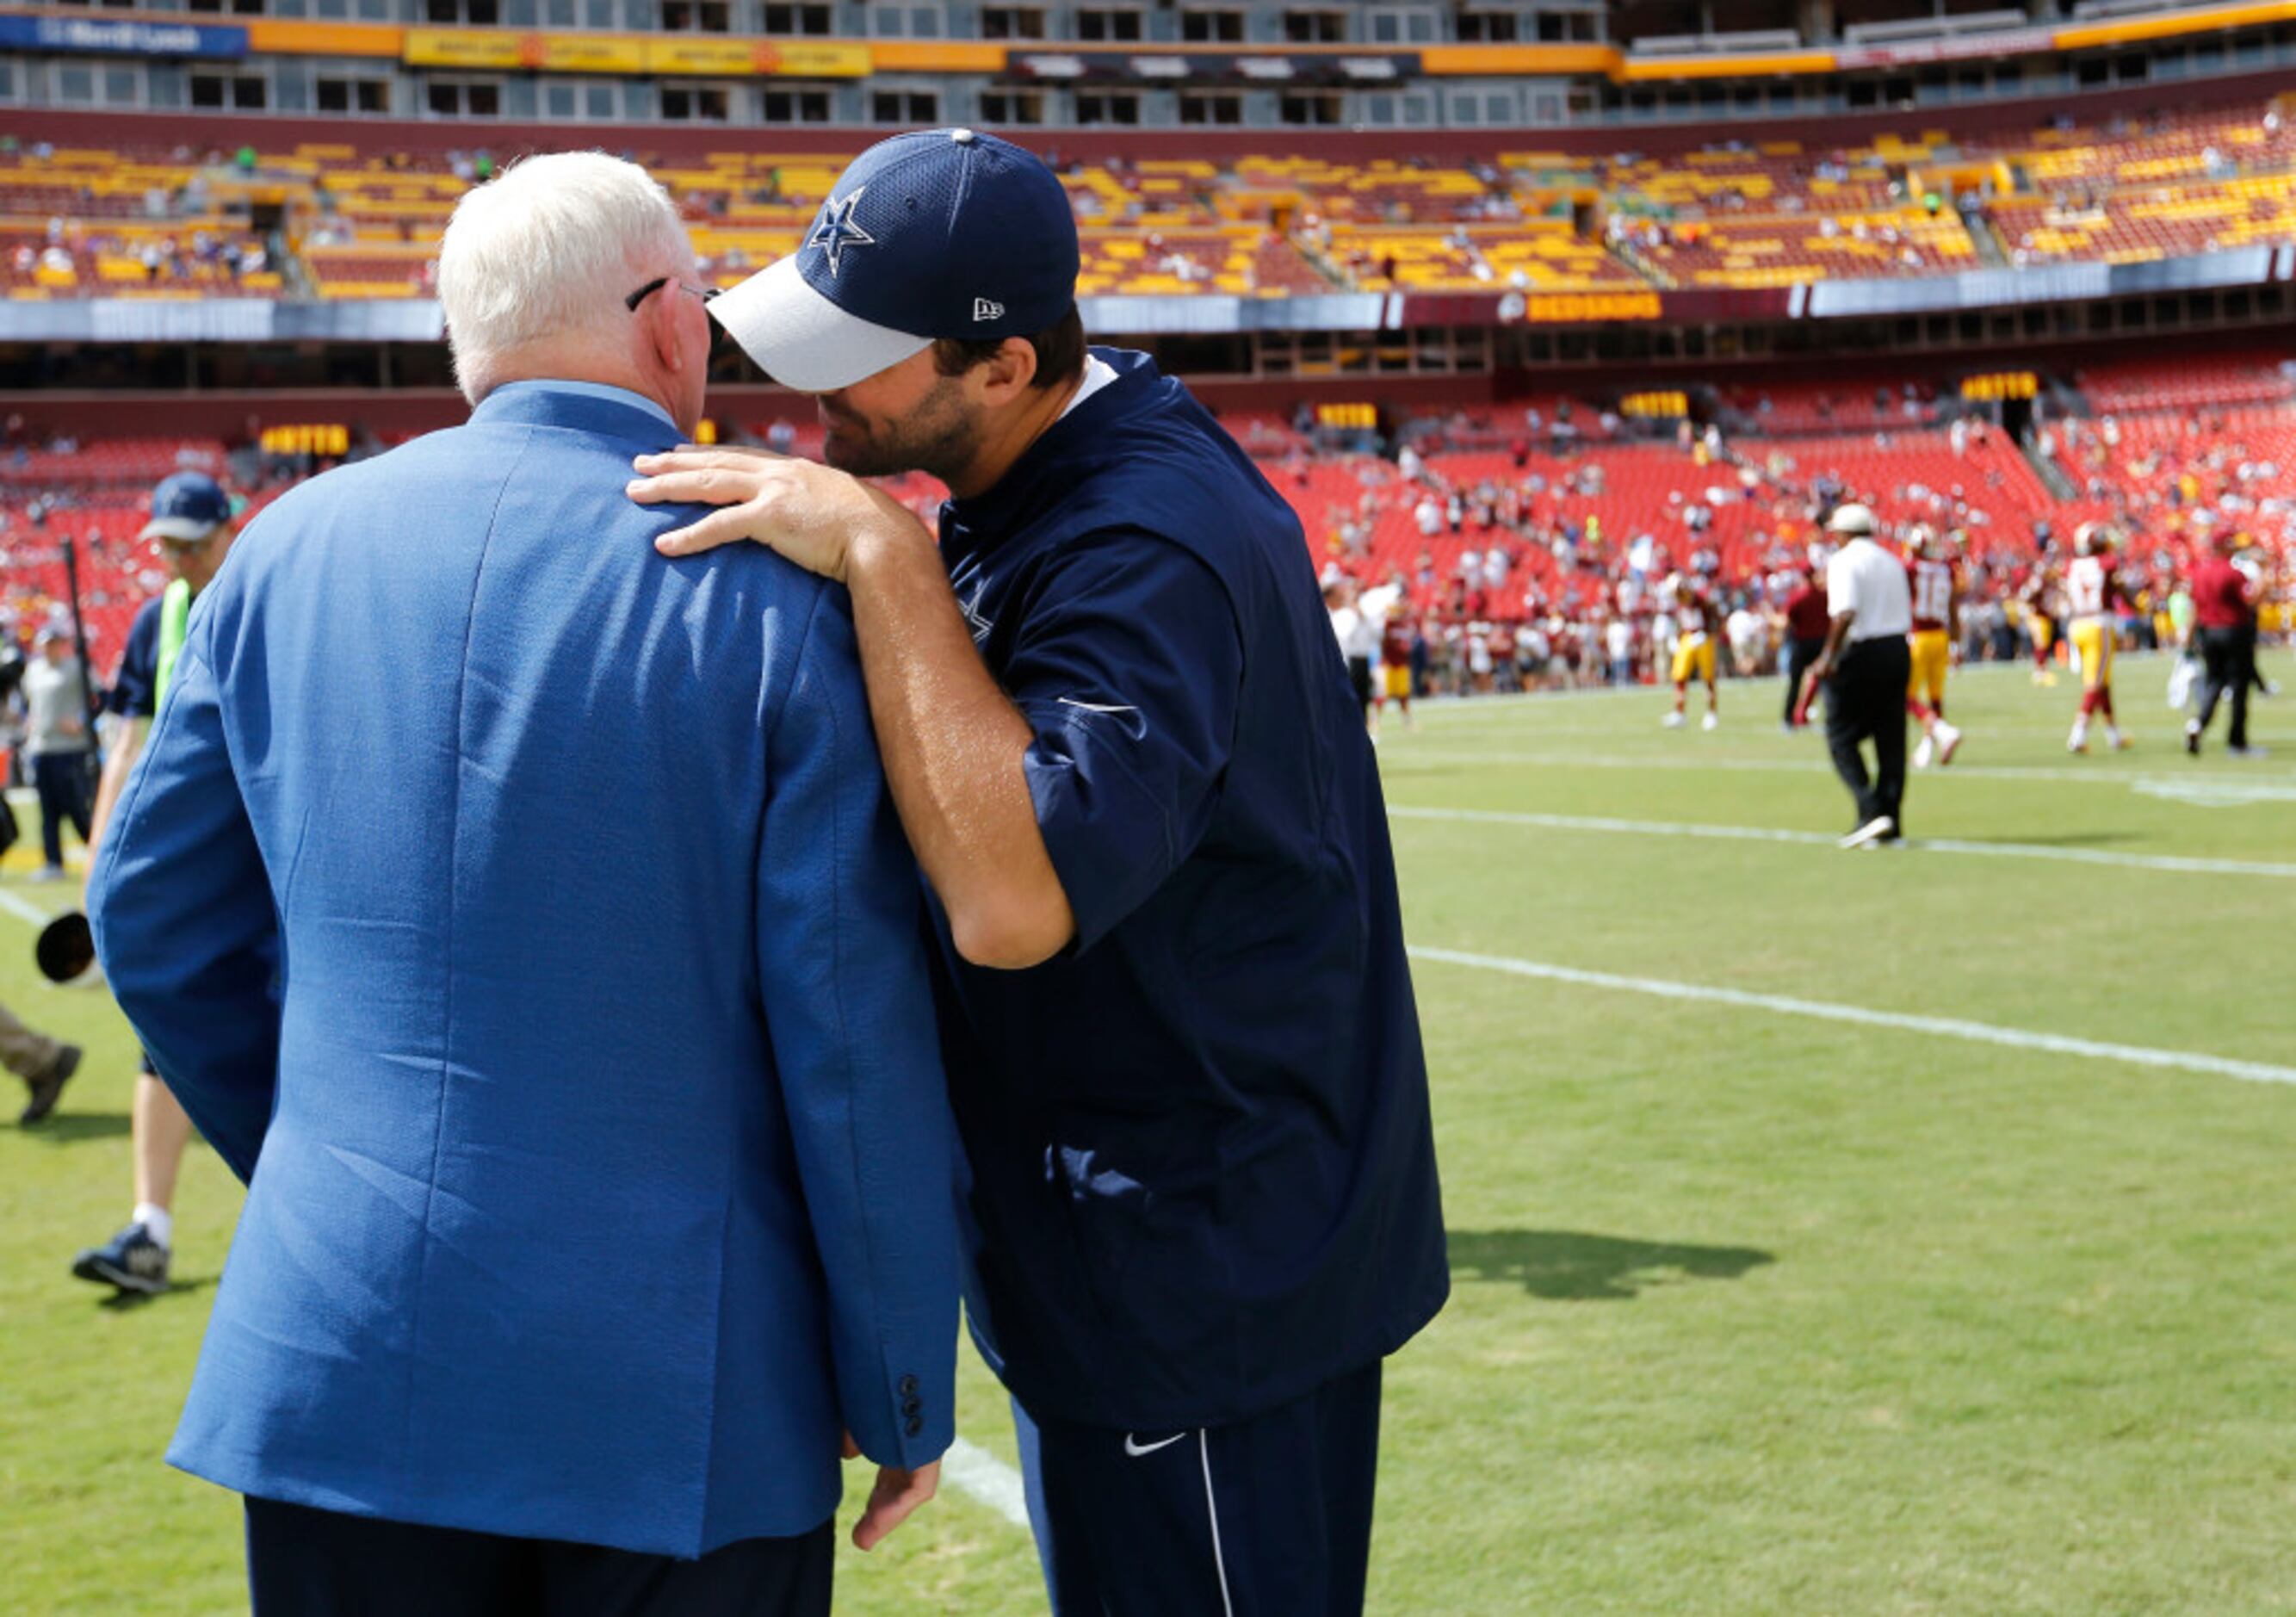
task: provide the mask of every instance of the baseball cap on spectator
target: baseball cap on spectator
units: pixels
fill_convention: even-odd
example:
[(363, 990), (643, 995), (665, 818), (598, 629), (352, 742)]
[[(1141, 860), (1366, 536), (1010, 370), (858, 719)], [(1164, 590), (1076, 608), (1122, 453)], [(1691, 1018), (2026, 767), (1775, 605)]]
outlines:
[(835, 392), (909, 358), (939, 339), (990, 340), (1036, 335), (1060, 323), (1073, 303), (1080, 256), (1073, 213), (1059, 177), (1036, 155), (996, 136), (961, 127), (914, 132), (888, 138), (863, 152), (835, 182), (799, 250), (714, 300), (709, 311), (742, 348), (777, 382), (803, 392)]
[(1845, 504), (1835, 510), (1827, 524), (1828, 531), (1843, 536), (1874, 536), (1877, 529), (1876, 519), (1871, 509), (1861, 504)]
[(184, 472), (169, 475), (156, 487), (152, 497), (151, 517), (139, 537), (194, 543), (204, 539), (232, 518), (231, 500), (217, 480), (202, 472)]

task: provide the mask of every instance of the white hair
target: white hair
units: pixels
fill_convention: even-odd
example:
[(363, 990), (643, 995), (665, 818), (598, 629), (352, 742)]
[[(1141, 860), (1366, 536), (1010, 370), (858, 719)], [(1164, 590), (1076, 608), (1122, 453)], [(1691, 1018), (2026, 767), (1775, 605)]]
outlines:
[(460, 198), (443, 237), (436, 281), (458, 380), (473, 404), (501, 378), (497, 373), (506, 357), (539, 343), (576, 338), (620, 312), (617, 306), (651, 275), (685, 270), (693, 262), (691, 242), (666, 190), (639, 166), (599, 152), (543, 154), (522, 160)]

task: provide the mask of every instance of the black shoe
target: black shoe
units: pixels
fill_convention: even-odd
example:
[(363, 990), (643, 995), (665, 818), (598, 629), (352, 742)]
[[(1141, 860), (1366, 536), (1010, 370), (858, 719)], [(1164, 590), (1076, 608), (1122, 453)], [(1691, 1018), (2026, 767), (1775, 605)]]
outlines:
[(20, 1125), (35, 1125), (45, 1119), (54, 1109), (64, 1086), (73, 1075), (81, 1061), (83, 1053), (79, 1046), (67, 1045), (62, 1047), (47, 1072), (39, 1078), (29, 1080), (31, 1097), (20, 1116)]
[(2185, 735), (2185, 749), (2188, 754), (2197, 757), (2201, 751), (2201, 732), (2196, 728), (2188, 726)]
[(76, 1277), (94, 1283), (111, 1285), (121, 1291), (150, 1294), (163, 1292), (168, 1287), (169, 1249), (154, 1240), (145, 1225), (137, 1222), (126, 1227), (103, 1246), (84, 1250), (75, 1260), (71, 1271)]

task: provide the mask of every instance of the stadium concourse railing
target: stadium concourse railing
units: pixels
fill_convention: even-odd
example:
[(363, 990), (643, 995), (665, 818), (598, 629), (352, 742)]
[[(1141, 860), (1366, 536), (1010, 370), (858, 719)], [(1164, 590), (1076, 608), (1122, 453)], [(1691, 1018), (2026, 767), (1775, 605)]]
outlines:
[[(1833, 281), (1763, 289), (1619, 290), (1595, 291), (1383, 292), (1256, 297), (1214, 294), (1088, 297), (1079, 300), (1087, 329), (1114, 336), (1204, 335), (1272, 331), (1380, 332), (1450, 326), (1662, 324), (1685, 326), (1725, 320), (1818, 319), (1972, 311), (2142, 294), (2252, 287), (2296, 281), (2296, 242), (2130, 263), (2080, 263), (1972, 270), (1936, 276)], [(422, 299), (322, 301), (211, 297), (190, 300), (90, 299), (0, 302), (0, 341), (158, 342), (337, 341), (432, 342), (443, 336), (443, 321), (436, 300)]]

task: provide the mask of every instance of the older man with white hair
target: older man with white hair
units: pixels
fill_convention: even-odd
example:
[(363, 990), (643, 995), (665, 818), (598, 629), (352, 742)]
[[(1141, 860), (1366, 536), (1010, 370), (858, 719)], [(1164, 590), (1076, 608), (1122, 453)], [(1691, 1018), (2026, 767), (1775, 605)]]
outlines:
[(530, 160), (463, 198), (441, 246), (439, 287), (471, 422), (313, 480), (253, 522), (191, 615), (167, 702), (102, 848), (90, 905), (108, 977), (166, 1082), (250, 1191), (170, 1459), (243, 1495), (257, 1613), (825, 1613), (841, 1447), (881, 1467), (856, 1540), (868, 1549), (931, 1492), (951, 1430), (956, 1286), (951, 1129), (925, 972), (917, 874), (883, 788), (844, 593), (752, 546), (671, 562), (652, 546), (680, 518), (622, 498), (630, 457), (693, 434), (712, 341), (691, 247), (662, 189), (632, 164), (576, 153)]

